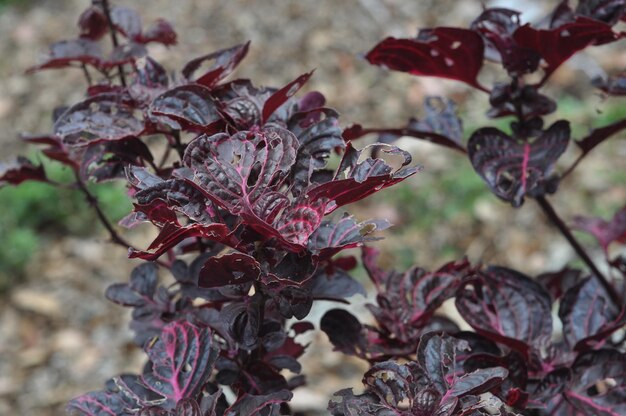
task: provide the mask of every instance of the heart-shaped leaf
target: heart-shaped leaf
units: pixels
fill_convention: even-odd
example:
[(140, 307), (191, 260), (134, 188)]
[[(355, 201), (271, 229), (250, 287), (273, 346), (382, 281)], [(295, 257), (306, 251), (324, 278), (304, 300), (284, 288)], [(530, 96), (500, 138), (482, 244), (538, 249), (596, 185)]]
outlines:
[(474, 168), (497, 196), (517, 207), (522, 204), (526, 195), (533, 196), (539, 196), (549, 192), (554, 192), (554, 184), (549, 182), (555, 163), (565, 150), (569, 141), (570, 135), (569, 122), (561, 120), (554, 123), (538, 137), (533, 140), (518, 140), (495, 128), (490, 127), (478, 129), (470, 138), (468, 142), (468, 151), (470, 160)]
[(528, 357), (532, 349), (538, 351), (547, 346), (552, 336), (551, 302), (550, 295), (534, 280), (516, 271), (502, 267), (491, 266), (487, 270), (464, 282), (457, 293), (456, 302), (457, 309), (468, 323), (480, 334), (495, 341), (507, 345)]

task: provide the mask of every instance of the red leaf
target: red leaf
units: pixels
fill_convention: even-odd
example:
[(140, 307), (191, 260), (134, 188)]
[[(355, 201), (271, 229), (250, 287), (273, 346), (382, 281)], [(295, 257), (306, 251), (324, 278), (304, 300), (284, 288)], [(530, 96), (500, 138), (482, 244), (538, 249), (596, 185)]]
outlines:
[(98, 40), (106, 34), (108, 30), (108, 24), (107, 19), (101, 8), (95, 6), (91, 6), (84, 11), (79, 18), (78, 24), (80, 31), (80, 37), (92, 40)]
[(313, 73), (312, 70), (311, 72), (301, 75), (296, 79), (274, 93), (268, 98), (263, 107), (262, 114), (262, 122), (263, 124), (268, 121), (271, 115), (290, 98), (296, 94), (300, 89), (309, 79)]
[(617, 34), (613, 32), (610, 26), (602, 22), (584, 17), (579, 17), (573, 22), (569, 22), (552, 29), (536, 29), (527, 24), (522, 26), (513, 33), (513, 38), (519, 46), (536, 51), (546, 62), (545, 74), (542, 83), (564, 62), (577, 52), (591, 45), (598, 45), (613, 42), (619, 38)]
[(35, 165), (29, 160), (23, 157), (18, 157), (17, 160), (10, 164), (0, 164), (0, 188), (6, 184), (17, 185), (27, 180), (45, 182), (49, 182), (44, 169), (43, 165)]
[(143, 34), (134, 40), (144, 44), (151, 42), (156, 42), (168, 46), (177, 44), (177, 35), (171, 24), (167, 21), (163, 19), (158, 19), (155, 23), (148, 28)]
[(54, 43), (50, 45), (48, 54), (41, 64), (29, 68), (26, 72), (31, 73), (45, 69), (51, 69), (67, 67), (74, 63), (81, 64), (91, 65), (98, 68), (102, 68), (102, 52), (99, 44), (89, 39), (75, 39), (71, 40), (65, 40)]
[(478, 83), (477, 77), (483, 63), (484, 46), (483, 41), (479, 34), (471, 30), (447, 27), (437, 27), (420, 33), (417, 39), (398, 39), (390, 37), (384, 40), (376, 46), (366, 55), (366, 59), (373, 64), (416, 75), (433, 76), (452, 79), (464, 82), (476, 88), (486, 91), (486, 89)]
[(260, 273), (260, 264), (252, 257), (242, 253), (235, 252), (219, 256), (215, 256), (208, 259), (200, 271), (198, 285), (203, 288), (207, 288), (220, 287), (228, 285), (240, 284), (257, 279)]
[(623, 208), (615, 213), (612, 219), (608, 222), (600, 218), (594, 217), (586, 217), (578, 216), (574, 218), (573, 228), (586, 232), (594, 236), (606, 254), (608, 255), (608, 247), (613, 242), (618, 242), (626, 244), (626, 205)]
[(183, 76), (187, 79), (191, 81), (195, 72), (204, 61), (214, 60), (215, 61), (208, 71), (194, 81), (211, 89), (223, 79), (231, 73), (240, 62), (247, 54), (250, 42), (244, 44), (238, 45), (231, 48), (217, 51), (192, 60), (185, 65), (182, 71)]
[(129, 248), (129, 258), (139, 258), (150, 261), (154, 261), (167, 251), (172, 248), (185, 239), (193, 237), (201, 237), (216, 241), (223, 241), (227, 236), (229, 231), (227, 226), (223, 224), (211, 224), (205, 225), (197, 223), (182, 227), (172, 223), (166, 223), (157, 237), (148, 248), (148, 251), (140, 251)]

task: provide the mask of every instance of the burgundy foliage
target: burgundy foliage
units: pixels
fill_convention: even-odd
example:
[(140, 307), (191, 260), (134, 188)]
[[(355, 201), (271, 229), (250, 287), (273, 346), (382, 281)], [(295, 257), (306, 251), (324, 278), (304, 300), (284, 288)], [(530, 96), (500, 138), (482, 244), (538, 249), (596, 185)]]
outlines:
[[(377, 294), (367, 308), (373, 317), (364, 323), (346, 309), (330, 309), (319, 324), (337, 351), (368, 361), (361, 395), (349, 388), (338, 391), (327, 407), (332, 415), (473, 416), (487, 415), (616, 416), (626, 413), (625, 290), (597, 269), (553, 210), (544, 208), (588, 265), (591, 273), (568, 267), (532, 278), (507, 267), (472, 264), (466, 259), (448, 262), (432, 272), (417, 266), (403, 272), (383, 270), (378, 263), (378, 251), (366, 245), (391, 224), (384, 220), (356, 218), (339, 210), (418, 173), (408, 153), (390, 144), (400, 136), (412, 136), (453, 149), (466, 156), (493, 193), (517, 208), (529, 197), (550, 208), (544, 196), (556, 192), (560, 179), (556, 167), (570, 140), (570, 122), (559, 119), (545, 129), (543, 117), (558, 110), (556, 102), (541, 91), (551, 74), (574, 54), (590, 46), (613, 42), (622, 37), (611, 27), (624, 18), (624, 0), (581, 0), (575, 8), (563, 0), (547, 19), (547, 28), (521, 23), (518, 11), (486, 8), (468, 29), (445, 27), (421, 30), (415, 39), (385, 39), (365, 56), (370, 63), (413, 74), (457, 80), (488, 94), (489, 118), (512, 117), (510, 132), (482, 126), (463, 144), (463, 126), (451, 99), (428, 97), (422, 116), (399, 128), (340, 127), (336, 110), (327, 107), (323, 94), (313, 91), (297, 96), (314, 72), (304, 73), (282, 87), (257, 87), (248, 79), (227, 80), (249, 51), (249, 42), (189, 60), (177, 76), (147, 55), (146, 43), (176, 44), (176, 33), (164, 19), (147, 27), (135, 10), (97, 0), (80, 15), (78, 37), (52, 45), (48, 58), (28, 71), (81, 66), (88, 84), (83, 101), (54, 111), (54, 133), (24, 138), (43, 147), (42, 154), (73, 171), (75, 183), (57, 184), (48, 179), (43, 165), (21, 158), (0, 168), (0, 186), (32, 180), (71, 187), (83, 191), (114, 242), (129, 250), (129, 257), (141, 260), (127, 282), (110, 285), (106, 298), (131, 310), (134, 342), (146, 352), (147, 362), (140, 374), (124, 374), (111, 378), (102, 390), (81, 395), (68, 403), (69, 414), (86, 415), (194, 416), (291, 414), (292, 391), (307, 383), (299, 360), (308, 348), (298, 337), (316, 327), (305, 319), (317, 299), (347, 304), (352, 296), (366, 291), (350, 274), (359, 262), (344, 250), (361, 247), (361, 262)], [(119, 224), (129, 229), (146, 223), (159, 231), (147, 248), (131, 247), (108, 220), (85, 183), (124, 179), (135, 208)], [(576, 217), (574, 227), (594, 235), (606, 255), (612, 277), (626, 278), (626, 259), (609, 257), (608, 246), (626, 242), (625, 207), (609, 221), (593, 217)], [(582, 152), (567, 174), (595, 147), (626, 127), (624, 119), (595, 130), (575, 143)], [(509, 80), (488, 86), (479, 76), (485, 60), (500, 64)], [(608, 95), (622, 95), (620, 76), (596, 82)], [(442, 308), (454, 305), (471, 331), (463, 331), (460, 320), (442, 315)], [(356, 139), (368, 134), (380, 134), (379, 143), (356, 149)]]
[[(516, 117), (510, 124), (511, 134), (490, 127), (482, 128), (474, 132), (467, 143), (468, 156), (477, 172), (496, 195), (515, 206), (521, 206), (525, 196), (542, 197), (555, 191), (560, 178), (553, 167), (565, 150), (570, 135), (567, 121), (561, 120), (544, 131), (542, 117), (557, 111), (556, 102), (541, 91), (551, 74), (576, 53), (592, 46), (608, 44), (620, 40), (624, 34), (613, 30), (612, 26), (624, 16), (625, 2), (620, 0), (581, 0), (573, 10), (566, 1), (561, 2), (546, 20), (551, 24), (546, 28), (520, 22), (520, 12), (502, 8), (486, 8), (471, 24), (469, 29), (442, 27), (421, 30), (415, 39), (387, 38), (373, 48), (365, 57), (370, 63), (419, 76), (431, 76), (458, 80), (489, 94), (489, 109), (486, 115), (491, 118)], [(408, 127), (396, 129), (364, 128), (357, 125), (347, 131), (347, 138), (355, 138), (367, 133), (379, 133), (383, 140), (403, 135), (431, 141), (444, 146), (463, 150), (462, 137), (449, 132), (417, 128), (412, 122)], [(626, 128), (624, 119), (609, 125), (595, 129), (587, 136), (575, 142), (583, 153), (565, 173), (570, 172), (595, 146)], [(489, 89), (478, 81), (481, 69), (485, 60), (498, 63), (509, 77), (509, 82), (496, 81)], [(623, 76), (598, 79), (593, 82), (608, 94), (622, 95)], [(538, 82), (530, 81), (527, 75), (539, 73), (542, 79)]]

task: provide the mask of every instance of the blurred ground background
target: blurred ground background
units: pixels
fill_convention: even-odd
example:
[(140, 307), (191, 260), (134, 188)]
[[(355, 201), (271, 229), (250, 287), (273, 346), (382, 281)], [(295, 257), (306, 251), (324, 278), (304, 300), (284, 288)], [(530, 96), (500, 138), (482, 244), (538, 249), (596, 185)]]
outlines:
[[(106, 236), (79, 196), (31, 183), (15, 189), (0, 189), (0, 414), (60, 415), (67, 399), (91, 389), (100, 389), (107, 378), (119, 372), (137, 370), (144, 355), (133, 346), (126, 311), (106, 301), (102, 293), (110, 283), (126, 280), (135, 262), (128, 260), (123, 249), (106, 243)], [(235, 76), (252, 78), (255, 84), (280, 86), (315, 67), (316, 71), (307, 88), (320, 90), (341, 114), (344, 126), (356, 121), (371, 126), (398, 126), (420, 113), (424, 95), (445, 94), (456, 99), (465, 118), (466, 137), (485, 121), (483, 99), (460, 84), (387, 72), (369, 65), (358, 57), (386, 35), (412, 36), (420, 26), (468, 24), (482, 9), (479, 1), (424, 0), (420, 1), (385, 0), (299, 1), (240, 0), (220, 1), (182, 0), (120, 0), (115, 3), (138, 9), (146, 22), (165, 16), (179, 31), (179, 45), (171, 49), (154, 47), (151, 54), (173, 72), (190, 58), (252, 39), (251, 51)], [(513, 267), (531, 275), (545, 269), (554, 270), (575, 259), (571, 250), (549, 226), (532, 201), (517, 211), (491, 196), (463, 156), (423, 143), (404, 139), (400, 145), (412, 151), (415, 161), (425, 166), (425, 172), (350, 209), (358, 218), (384, 217), (397, 224), (378, 245), (388, 266), (406, 270), (413, 262), (429, 269), (466, 254), (473, 260)], [(15, 138), (21, 132), (50, 132), (52, 108), (80, 101), (84, 84), (80, 70), (48, 71), (25, 77), (24, 69), (34, 64), (50, 42), (76, 35), (76, 19), (89, 2), (85, 0), (0, 0), (0, 144), (4, 161), (19, 153), (34, 154)], [(626, 201), (626, 141), (617, 137), (587, 158), (578, 171), (566, 180), (553, 202), (566, 220), (579, 213), (608, 217)], [(559, 116), (572, 119), (577, 138), (590, 128), (626, 116), (623, 100), (605, 100), (592, 91), (584, 71), (592, 68), (589, 56), (577, 58), (554, 75), (554, 84), (561, 88)], [(359, 382), (363, 367), (330, 350), (324, 335), (313, 337), (303, 368), (311, 383), (295, 392), (295, 406), (309, 414), (323, 414), (331, 392)], [(120, 219), (130, 208), (122, 187), (107, 185), (97, 191), (111, 217)], [(626, 68), (626, 54), (621, 46), (599, 61), (604, 68)], [(556, 1), (523, 2), (528, 18), (535, 18)], [(146, 243), (145, 235), (129, 235), (139, 247)], [(573, 147), (563, 161), (572, 160), (577, 153)], [(593, 248), (592, 240), (581, 236), (582, 242)], [(55, 176), (67, 175), (53, 166)], [(488, 5), (507, 3), (484, 1)]]

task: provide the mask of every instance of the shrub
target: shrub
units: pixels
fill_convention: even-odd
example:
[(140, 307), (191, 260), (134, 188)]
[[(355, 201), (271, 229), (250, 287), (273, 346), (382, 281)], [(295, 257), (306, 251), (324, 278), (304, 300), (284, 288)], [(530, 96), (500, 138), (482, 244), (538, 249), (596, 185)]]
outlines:
[[(160, 20), (145, 30), (137, 12), (96, 1), (79, 17), (80, 37), (52, 45), (49, 58), (30, 71), (75, 66), (83, 69), (89, 86), (84, 100), (57, 112), (53, 134), (26, 139), (46, 147), (42, 153), (72, 169), (76, 188), (85, 195), (114, 242), (129, 249), (129, 256), (147, 261), (134, 270), (128, 283), (113, 284), (106, 290), (107, 299), (132, 309), (131, 329), (149, 358), (141, 374), (124, 374), (108, 380), (104, 389), (75, 398), (67, 405), (71, 413), (90, 415), (288, 415), (291, 391), (305, 383), (298, 360), (306, 349), (295, 338), (315, 327), (305, 319), (315, 299), (341, 302), (364, 289), (349, 275), (357, 261), (343, 250), (362, 246), (362, 261), (377, 292), (376, 303), (368, 306), (376, 325), (364, 325), (348, 311), (335, 308), (324, 315), (320, 325), (338, 351), (364, 359), (372, 365), (364, 376), (365, 391), (340, 390), (328, 406), (333, 415), (516, 415), (619, 415), (626, 411), (624, 337), (617, 336), (626, 319), (623, 297), (624, 258), (610, 258), (609, 244), (626, 240), (625, 207), (611, 221), (580, 217), (573, 225), (594, 235), (606, 254), (610, 275), (601, 273), (546, 198), (592, 149), (626, 126), (626, 119), (596, 130), (576, 143), (582, 154), (561, 176), (553, 168), (570, 141), (570, 124), (562, 119), (544, 129), (542, 117), (557, 110), (555, 102), (540, 91), (552, 73), (573, 54), (587, 47), (616, 41), (622, 36), (611, 28), (624, 13), (624, 2), (581, 1), (574, 11), (564, 1), (551, 15), (548, 29), (520, 24), (517, 11), (488, 8), (466, 29), (444, 27), (422, 30), (416, 39), (386, 39), (366, 55), (370, 62), (408, 73), (456, 79), (490, 95), (490, 117), (512, 117), (510, 135), (493, 127), (479, 128), (463, 145), (461, 123), (450, 100), (432, 97), (425, 102), (426, 116), (398, 129), (339, 127), (337, 112), (325, 106), (324, 96), (316, 91), (294, 98), (313, 73), (304, 74), (281, 88), (258, 88), (248, 80), (224, 81), (247, 53), (247, 43), (192, 59), (175, 78), (147, 54), (146, 43), (175, 44), (177, 35), (166, 21)], [(498, 197), (519, 208), (527, 197), (535, 199), (583, 260), (590, 272), (569, 268), (531, 278), (507, 267), (472, 265), (466, 259), (450, 262), (431, 272), (416, 266), (404, 272), (382, 270), (377, 263), (377, 251), (364, 245), (389, 224), (382, 220), (359, 221), (348, 214), (330, 215), (341, 208), (416, 174), (409, 154), (384, 142), (357, 151), (352, 142), (367, 133), (384, 133), (383, 141), (401, 135), (415, 136), (466, 154), (478, 174)], [(135, 207), (119, 224), (129, 228), (148, 221), (160, 231), (147, 250), (130, 246), (109, 219), (86, 183), (125, 179)], [(54, 184), (42, 166), (22, 158), (2, 171), (1, 183), (17, 184), (31, 180)], [(500, 63), (511, 80), (488, 88), (477, 79), (485, 58)], [(461, 331), (454, 322), (436, 312), (450, 298), (475, 332)], [(607, 94), (620, 95), (622, 78), (596, 81)], [(167, 270), (177, 282), (172, 285), (159, 284), (159, 268)], [(563, 334), (555, 334), (552, 311), (557, 308)], [(108, 34), (114, 47), (104, 54), (101, 43)], [(542, 71), (540, 82), (527, 82), (527, 76)], [(336, 153), (337, 166), (326, 163)]]

